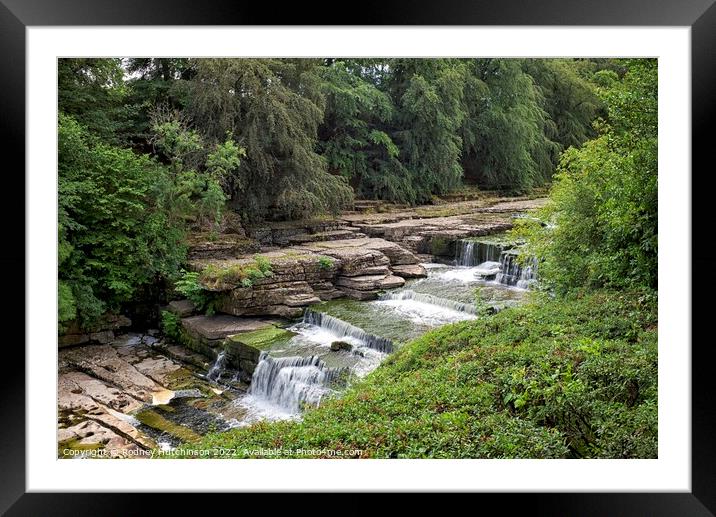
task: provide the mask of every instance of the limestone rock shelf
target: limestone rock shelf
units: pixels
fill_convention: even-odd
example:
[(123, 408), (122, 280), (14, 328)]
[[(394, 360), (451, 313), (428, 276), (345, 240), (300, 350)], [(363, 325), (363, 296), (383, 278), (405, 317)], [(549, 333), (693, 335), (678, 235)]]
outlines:
[(232, 258), (195, 260), (191, 262), (192, 269), (202, 272), (205, 287), (218, 293), (216, 307), (218, 311), (236, 316), (275, 316), (289, 318), (300, 316), (304, 307), (318, 302), (343, 297), (362, 299), (375, 298), (381, 290), (396, 288), (404, 284), (403, 272), (406, 277), (426, 276), (425, 271), (414, 254), (400, 245), (383, 239), (353, 236), (355, 238), (311, 242), (261, 254), (271, 265), (271, 274), (252, 280), (248, 286), (241, 273), (255, 264), (255, 255)]

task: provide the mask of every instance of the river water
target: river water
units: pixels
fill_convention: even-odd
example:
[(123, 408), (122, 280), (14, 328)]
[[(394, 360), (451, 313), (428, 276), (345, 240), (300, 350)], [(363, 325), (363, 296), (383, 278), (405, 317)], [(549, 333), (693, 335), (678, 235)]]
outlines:
[[(372, 301), (336, 300), (315, 305), (306, 310), (302, 320), (288, 327), (286, 335), (278, 339), (263, 353), (253, 375), (249, 391), (234, 401), (239, 417), (232, 420), (231, 426), (244, 426), (262, 420), (299, 419), (304, 408), (318, 405), (329, 396), (338, 396), (347, 384), (370, 373), (391, 353), (409, 341), (438, 326), (480, 317), (476, 297), (478, 290), (482, 308), (491, 307), (496, 310), (518, 303), (536, 280), (536, 263), (530, 260), (523, 266), (517, 260), (517, 252), (512, 244), (499, 239), (471, 239), (458, 242), (458, 250), (453, 264), (425, 263), (428, 274), (427, 278), (409, 280), (402, 288), (389, 291)], [(221, 365), (214, 365), (213, 374)]]

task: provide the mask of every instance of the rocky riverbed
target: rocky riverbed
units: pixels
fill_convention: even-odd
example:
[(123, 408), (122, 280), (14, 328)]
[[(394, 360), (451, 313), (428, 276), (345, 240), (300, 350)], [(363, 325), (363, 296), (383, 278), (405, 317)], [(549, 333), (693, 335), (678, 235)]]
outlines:
[[(359, 210), (334, 219), (270, 223), (244, 228), (235, 223), (219, 236), (196, 234), (190, 238), (190, 268), (201, 273), (205, 288), (215, 293), (217, 314), (210, 316), (199, 314), (188, 300), (175, 300), (163, 309), (173, 312), (180, 321), (179, 339), (170, 340), (155, 331), (128, 333), (131, 323), (125, 318), (109, 319), (93, 333), (71, 327), (59, 340), (58, 421), (58, 455), (67, 458), (103, 450), (103, 457), (123, 457), (196, 439), (209, 430), (219, 430), (246, 423), (247, 406), (235, 402), (245, 396), (264, 350), (278, 343), (316, 343), (316, 336), (300, 338), (307, 329), (294, 326), (307, 307), (345, 298), (360, 303), (374, 300), (377, 304), (365, 314), (406, 301), (411, 309), (423, 310), (423, 305), (446, 311), (444, 323), (473, 310), (456, 296), (454, 301), (436, 297), (449, 277), (429, 276), (424, 264), (435, 260), (448, 261), (459, 255), (458, 244), (462, 239), (495, 234), (511, 228), (515, 218), (545, 202), (541, 199), (487, 197), (424, 207), (398, 209), (375, 203), (359, 204)], [(360, 329), (339, 320), (338, 334), (331, 334), (320, 352), (329, 363), (338, 359), (337, 367), (364, 365), (366, 372), (378, 364), (382, 351), (371, 350)], [(270, 264), (271, 274), (245, 283), (239, 273), (255, 262), (257, 253)], [(324, 376), (329, 366), (322, 361), (308, 366)], [(396, 288), (403, 294), (390, 298), (383, 294)]]

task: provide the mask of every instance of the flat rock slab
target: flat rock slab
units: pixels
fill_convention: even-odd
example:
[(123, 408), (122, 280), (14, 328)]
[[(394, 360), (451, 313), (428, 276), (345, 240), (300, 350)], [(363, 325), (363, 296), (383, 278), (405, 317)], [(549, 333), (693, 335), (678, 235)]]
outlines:
[(420, 278), (427, 277), (427, 271), (422, 265), (418, 264), (410, 264), (408, 265), (397, 265), (392, 267), (393, 272), (397, 275), (404, 278)]
[(137, 399), (147, 402), (152, 400), (152, 392), (162, 391), (164, 388), (148, 377), (139, 372), (132, 364), (120, 356), (115, 348), (109, 345), (98, 345), (88, 347), (74, 348), (60, 353), (60, 362), (68, 364), (75, 369), (88, 374), (104, 382), (118, 387)]
[(383, 282), (388, 277), (385, 275), (370, 275), (366, 276), (360, 276), (348, 277), (342, 276), (338, 278), (336, 284), (337, 286), (362, 291), (367, 291), (379, 289), (383, 286)]
[(170, 384), (171, 375), (181, 369), (181, 365), (176, 363), (167, 357), (160, 356), (158, 357), (149, 357), (133, 365), (139, 372), (155, 381), (159, 384), (166, 387)]
[(263, 329), (273, 326), (273, 322), (265, 319), (247, 318), (243, 318), (227, 315), (221, 315), (209, 316), (201, 315), (182, 319), (182, 325), (189, 331), (197, 334), (206, 339), (211, 341), (224, 339), (231, 335)]
[[(65, 445), (71, 444), (71, 449), (84, 449), (86, 455), (91, 455), (92, 449), (103, 449), (107, 452), (107, 456), (102, 457), (118, 458), (125, 457), (133, 452), (136, 453), (140, 448), (136, 443), (124, 437), (117, 434), (116, 432), (93, 420), (86, 420), (72, 426), (58, 430), (58, 446), (61, 456)], [(71, 457), (68, 453), (64, 453), (65, 456)]]
[(388, 275), (381, 281), (380, 286), (383, 289), (392, 289), (396, 288), (401, 287), (405, 284), (404, 278), (394, 275)]
[(74, 371), (60, 374), (58, 381), (58, 402), (61, 409), (75, 409), (94, 410), (99, 403), (121, 412), (130, 412), (141, 408), (143, 403), (124, 392), (82, 372)]
[(174, 344), (171, 344), (160, 347), (162, 353), (173, 359), (182, 363), (189, 364), (201, 369), (205, 370), (209, 368), (210, 364), (205, 356), (195, 352), (182, 345)]

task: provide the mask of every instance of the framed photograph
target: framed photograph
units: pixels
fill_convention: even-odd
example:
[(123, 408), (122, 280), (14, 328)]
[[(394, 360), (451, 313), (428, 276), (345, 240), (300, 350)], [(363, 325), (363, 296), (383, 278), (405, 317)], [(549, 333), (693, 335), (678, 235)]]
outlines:
[(640, 0), (615, 3), (553, 2), (537, 7), (498, 2), (368, 6), (343, 23), (317, 18), (293, 5), (280, 10), (215, 1), (203, 6), (152, 0), (148, 5), (2, 0), (0, 19), (5, 90), (1, 97), (4, 140), (21, 165), (14, 198), (27, 223), (15, 229), (27, 255), (8, 259), (8, 267), (26, 272), (25, 359), (4, 375), (2, 509), (10, 515), (132, 513), (136, 501), (111, 492), (465, 492), (503, 498), (546, 513), (712, 515), (716, 505), (709, 341), (692, 333), (711, 305), (695, 296), (712, 288), (713, 255), (694, 246), (696, 235), (710, 235), (711, 215), (692, 211), (707, 205), (710, 175), (691, 173), (704, 152), (714, 111), (716, 9), (710, 0), (653, 4)]

